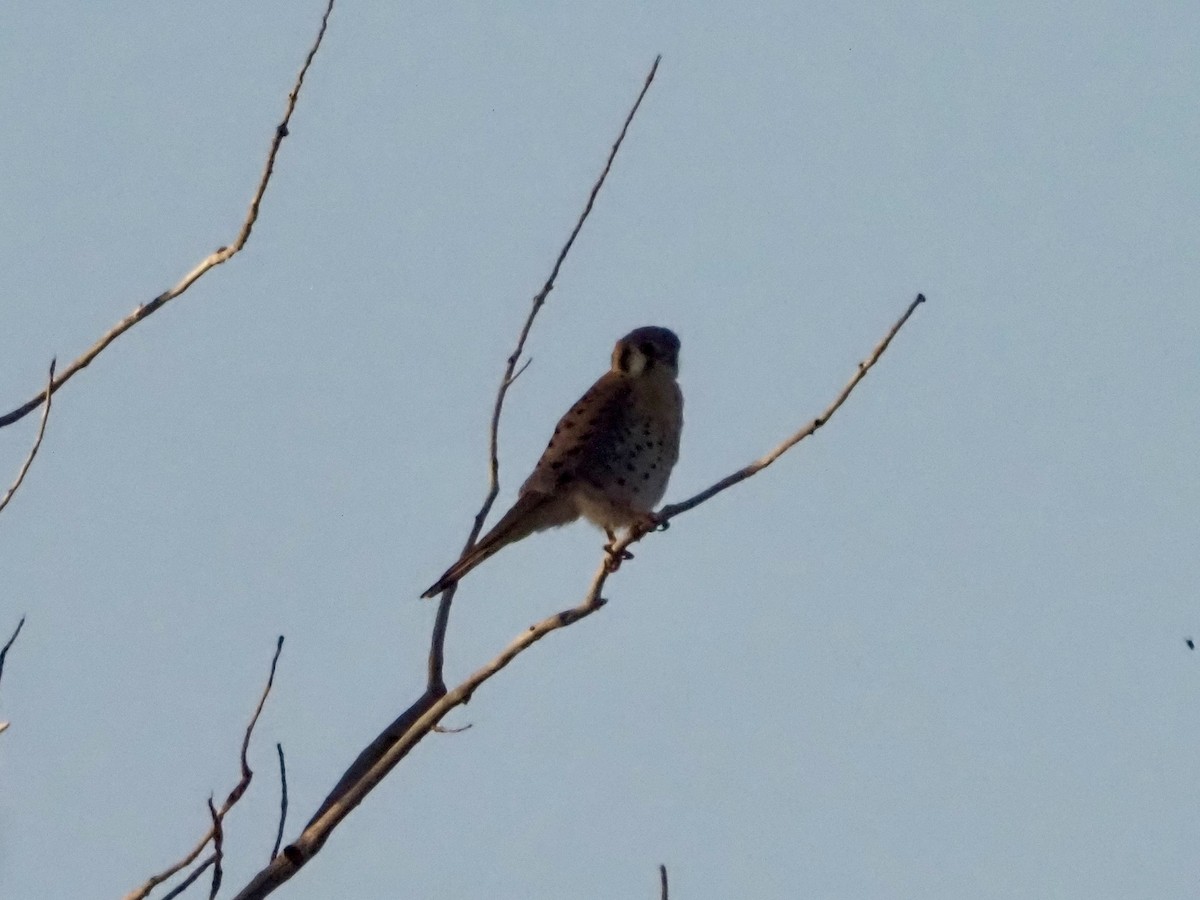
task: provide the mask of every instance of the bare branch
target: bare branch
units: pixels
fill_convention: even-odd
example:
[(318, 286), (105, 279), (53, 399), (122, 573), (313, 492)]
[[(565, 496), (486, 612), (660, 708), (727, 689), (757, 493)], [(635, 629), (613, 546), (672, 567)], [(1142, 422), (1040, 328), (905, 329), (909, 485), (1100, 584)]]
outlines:
[[(297, 839), (249, 882), (234, 900), (261, 900), (287, 881), (320, 851), (334, 829), (426, 735), (433, 731), (450, 711), (469, 702), (476, 689), (510, 664), (520, 654), (546, 636), (593, 614), (606, 604), (601, 594), (608, 578), (618, 570), (628, 547), (646, 535), (655, 526), (650, 521), (607, 546), (602, 560), (582, 601), (527, 628), (494, 658), (452, 690), (435, 694), (430, 688), (362, 752), (339, 781)], [(809, 434), (828, 421), (886, 349), (891, 340), (925, 297), (919, 295), (866, 360), (860, 364), (854, 376), (825, 412), (763, 458), (684, 503), (665, 508), (659, 516), (660, 521), (692, 509), (720, 491), (760, 471)]]
[(507, 386), (511, 386), (529, 366), (532, 362), (532, 357), (528, 357), (520, 367), (516, 370), (512, 376), (507, 379), (505, 383)]
[(2, 680), (4, 665), (7, 654), (19, 635), (25, 623), (25, 618), (24, 614), (20, 619), (13, 633), (0, 651), (0, 678)]
[[(536, 317), (553, 289), (562, 266), (591, 211), (635, 116), (654, 79), (662, 58), (657, 55), (609, 153), (602, 171), (590, 190), (586, 203), (567, 240), (562, 247), (542, 288), (533, 298), (530, 310), (521, 328), (515, 348), (508, 358), (497, 392), (489, 428), (489, 482), (486, 494), (463, 549), (464, 553), (474, 546), (499, 491), (498, 430), (504, 403), (508, 390), (525, 368), (516, 369)], [(432, 635), (428, 666), (427, 694), (445, 694), (444, 669), (444, 646), (450, 610), (458, 585), (453, 585), (441, 594)]]
[(215, 900), (219, 891), (223, 875), (222, 863), (223, 857), (223, 846), (224, 834), (222, 826), (222, 819), (213, 803), (211, 794), (207, 802), (212, 822), (213, 838), (213, 872), (210, 890), (210, 900)]
[(287, 817), (288, 805), (287, 779), (285, 758), (282, 744), (277, 742), (277, 751), (279, 763), (281, 789), (280, 812), (277, 833), (270, 859), (277, 857), (281, 845)]
[(666, 865), (660, 864), (659, 868), (660, 876), (660, 900), (668, 900), (668, 881)]
[(52, 359), (50, 366), (47, 386), (43, 392), (43, 411), (35, 440), (19, 471), (15, 480), (0, 501), (0, 512), (6, 507), (24, 479), (42, 443), (51, 406), (52, 391), (55, 375), (56, 359)]
[[(633, 530), (606, 547), (605, 555), (582, 601), (529, 627), (495, 657), (452, 690), (438, 694), (427, 688), (426, 692), (364, 750), (348, 769), (297, 840), (254, 877), (234, 900), (259, 900), (290, 879), (320, 850), (334, 829), (452, 709), (468, 703), (476, 689), (510, 664), (518, 655), (549, 634), (587, 617), (603, 607), (602, 591), (608, 578), (618, 570), (629, 546), (643, 538), (654, 526), (651, 522)], [(924, 298), (920, 294), (870, 354), (831, 405), (820, 416), (762, 458), (684, 503), (665, 508), (659, 515), (660, 522), (690, 510), (726, 488), (760, 471), (805, 437), (825, 424), (887, 349), (889, 343)]]
[[(200, 262), (175, 285), (149, 302), (139, 306), (102, 336), (97, 342), (69, 365), (50, 383), (49, 390), (52, 394), (77, 373), (88, 365), (115, 340), (131, 328), (186, 291), (208, 271), (228, 261), (244, 247), (258, 218), (260, 206), (273, 173), (276, 158), (283, 140), (289, 133), (289, 126), (305, 77), (322, 42), (335, 0), (329, 0), (322, 18), (319, 30), (289, 94), (283, 118), (276, 127), (262, 175), (238, 234), (230, 245), (219, 248)], [(0, 429), (21, 419), (41, 403), (42, 392), (33, 398), (0, 418)]]
[[(194, 848), (179, 861), (160, 873), (152, 876), (142, 885), (125, 896), (124, 900), (144, 900), (155, 887), (169, 879), (196, 860), (210, 840), (214, 841), (215, 861), (202, 863), (201, 871), (212, 863), (217, 869), (213, 878), (219, 881), (221, 853), (220, 842), (222, 833), (221, 824), (224, 818), (245, 793), (254, 775), (247, 762), (247, 751), (253, 731), (263, 709), (272, 686), (284, 639), (280, 636), (273, 656), (268, 679), (244, 735), (240, 757), (241, 777), (218, 811), (214, 807), (214, 823)], [(195, 880), (199, 872), (192, 872), (188, 878), (188, 883)]]
[(251, 736), (264, 707), (268, 696), (272, 688), (278, 662), (284, 642), (284, 635), (278, 635), (277, 644), (271, 663), (268, 679), (244, 735), (240, 757), (242, 780), (226, 800), (226, 805), (231, 805), (237, 801), (248, 786), (253, 774), (249, 766), (247, 757)]
[[(17, 625), (13, 633), (0, 651), (0, 679), (2, 679), (5, 660), (8, 652), (16, 640), (22, 629), (25, 622), (25, 616), (22, 616)], [(0, 733), (3, 733), (8, 728), (10, 723), (6, 721), (0, 721)]]
[[(467, 703), (477, 688), (506, 667), (523, 651), (549, 634), (588, 616), (602, 608), (605, 602), (599, 595), (610, 573), (607, 558), (599, 567), (583, 600), (577, 605), (550, 616), (531, 626), (519, 635), (498, 655), (452, 690), (434, 699), (427, 693), (404, 714), (412, 724), (397, 736), (358, 778), (343, 787), (341, 781), (297, 840), (289, 845), (236, 896), (234, 900), (248, 900), (265, 897), (287, 881), (318, 853), (334, 829), (382, 780), (392, 768), (452, 710)], [(362, 765), (365, 751), (351, 768)]]
[(885, 352), (891, 341), (920, 304), (926, 301), (923, 294), (918, 294), (903, 314), (865, 360), (859, 363), (856, 372), (833, 402), (819, 415), (764, 456), (730, 475), (689, 499), (677, 504), (670, 504), (659, 511), (658, 516), (664, 522), (701, 504), (717, 494), (755, 474), (770, 465), (793, 446), (825, 425), (846, 400), (857, 385)]
[(214, 853), (209, 855), (206, 859), (189, 873), (187, 877), (163, 896), (162, 900), (172, 900), (182, 894), (189, 887), (211, 866), (216, 862), (216, 854)]

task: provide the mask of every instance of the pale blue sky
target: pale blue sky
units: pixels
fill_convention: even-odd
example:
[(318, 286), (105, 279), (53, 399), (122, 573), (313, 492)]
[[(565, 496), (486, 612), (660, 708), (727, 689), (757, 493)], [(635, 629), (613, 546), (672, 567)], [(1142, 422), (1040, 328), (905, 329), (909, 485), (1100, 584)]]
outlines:
[[(123, 339), (58, 394), (42, 454), (0, 524), (0, 633), (28, 614), (0, 693), (0, 892), (6, 898), (117, 897), (188, 849), (206, 825), (205, 798), (234, 784), (238, 744), (279, 632), (288, 640), (251, 756), (259, 778), (227, 824), (229, 895), (268, 859), (277, 808), (274, 741), (288, 751), (293, 835), (359, 748), (420, 691), (432, 605), (414, 598), (456, 555), (484, 489), (486, 421), (505, 355), (656, 52), (664, 61), (610, 180), (537, 326), (502, 429), (503, 504), (511, 501), (559, 415), (604, 370), (614, 338), (643, 323), (679, 332), (688, 423), (668, 500), (682, 499), (762, 452), (825, 406), (917, 290), (930, 298), (830, 426), (760, 476), (676, 521), (609, 584), (607, 609), (532, 649), (453, 718), (471, 731), (429, 739), (348, 821), (281, 897), (653, 898), (662, 861), (678, 898), (1181, 898), (1195, 896), (1200, 838), (1200, 661), (1183, 643), (1200, 629), (1200, 309), (1199, 6), (1101, 3), (350, 4), (337, 7), (248, 249)], [(14, 406), (35, 391), (53, 354), (63, 363), (234, 235), (323, 3), (47, 3), (8, 10), (0, 40), (0, 406)], [(471, 575), (458, 595), (448, 652), (449, 676), (474, 669), (532, 621), (579, 599), (603, 537), (581, 524), (510, 548)], [(14, 474), (37, 426), (35, 416), (0, 432), (0, 479)]]

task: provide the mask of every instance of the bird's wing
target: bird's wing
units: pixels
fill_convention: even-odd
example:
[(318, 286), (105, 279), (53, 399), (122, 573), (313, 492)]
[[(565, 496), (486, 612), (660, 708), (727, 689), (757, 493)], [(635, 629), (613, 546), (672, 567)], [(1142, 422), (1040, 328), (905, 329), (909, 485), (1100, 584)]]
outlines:
[(577, 479), (594, 473), (605, 465), (625, 428), (630, 388), (627, 378), (615, 372), (607, 372), (583, 395), (559, 421), (547, 446), (534, 470), (521, 489), (521, 493), (552, 493)]

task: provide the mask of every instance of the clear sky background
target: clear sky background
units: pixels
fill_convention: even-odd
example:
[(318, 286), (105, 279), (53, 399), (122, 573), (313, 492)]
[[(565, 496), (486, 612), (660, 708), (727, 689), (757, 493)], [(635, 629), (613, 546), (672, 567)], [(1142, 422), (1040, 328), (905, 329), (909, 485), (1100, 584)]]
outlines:
[[(1200, 630), (1200, 302), (1200, 116), (1200, 7), (1193, 3), (341, 3), (334, 13), (248, 249), (118, 342), (57, 395), (42, 454), (0, 524), (0, 633), (28, 614), (0, 692), (0, 890), (5, 899), (117, 897), (181, 855), (207, 826), (206, 798), (236, 781), (238, 747), (279, 633), (287, 637), (276, 686), (251, 749), (257, 780), (227, 823), (227, 896), (268, 860), (277, 814), (276, 740), (288, 752), (293, 836), (358, 750), (420, 692), (433, 604), (415, 599), (457, 554), (484, 490), (486, 422), (504, 358), (656, 52), (664, 62), (607, 185), (537, 325), (502, 428), (502, 506), (510, 503), (559, 416), (606, 367), (612, 341), (636, 325), (663, 324), (680, 333), (687, 425), (668, 500), (684, 498), (766, 450), (824, 407), (918, 290), (930, 298), (831, 424), (772, 468), (650, 537), (607, 589), (609, 607), (529, 651), (448, 722), (472, 730), (429, 738), (349, 819), (281, 897), (655, 898), (661, 861), (679, 898), (1194, 898), (1200, 833), (1200, 658), (1183, 641)], [(9, 8), (0, 35), (0, 406), (12, 407), (37, 391), (52, 355), (65, 362), (235, 234), (323, 3), (50, 3)], [(531, 622), (578, 600), (600, 556), (600, 532), (579, 524), (508, 548), (465, 581), (451, 623), (448, 676), (470, 672)], [(0, 476), (7, 485), (37, 429), (35, 415), (0, 433)]]

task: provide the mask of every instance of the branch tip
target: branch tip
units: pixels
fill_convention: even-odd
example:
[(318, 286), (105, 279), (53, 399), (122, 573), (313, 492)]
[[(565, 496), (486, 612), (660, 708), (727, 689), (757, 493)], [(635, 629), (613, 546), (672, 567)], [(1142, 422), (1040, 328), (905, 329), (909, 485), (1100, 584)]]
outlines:
[[(161, 293), (149, 303), (139, 303), (134, 311), (114, 325), (88, 349), (65, 368), (57, 378), (52, 377), (49, 392), (53, 393), (90, 363), (114, 341), (128, 330), (183, 293), (210, 270), (228, 261), (244, 247), (258, 218), (261, 204), (273, 174), (275, 161), (295, 108), (304, 79), (323, 40), (335, 0), (328, 0), (317, 35), (293, 84), (281, 122), (276, 126), (263, 171), (237, 235), (232, 244), (220, 248), (200, 262), (173, 287)], [(24, 417), (41, 403), (42, 393), (0, 417), (0, 429)]]

